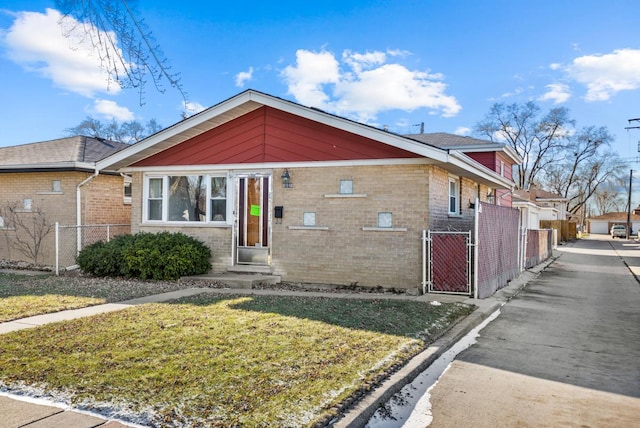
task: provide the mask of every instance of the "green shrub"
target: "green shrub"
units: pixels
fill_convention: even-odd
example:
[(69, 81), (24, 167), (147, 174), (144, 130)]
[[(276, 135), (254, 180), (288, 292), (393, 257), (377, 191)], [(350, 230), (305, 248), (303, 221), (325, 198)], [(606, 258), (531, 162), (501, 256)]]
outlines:
[(77, 258), (77, 263), (83, 271), (96, 276), (109, 276), (113, 277), (122, 276), (127, 276), (124, 267), (126, 266), (123, 254), (126, 247), (133, 245), (135, 237), (131, 235), (121, 235), (115, 237), (108, 242), (100, 241), (85, 247), (79, 254)]
[(125, 239), (115, 239), (107, 243), (97, 243), (83, 249), (78, 257), (78, 263), (83, 271), (98, 276), (121, 276), (145, 279), (164, 280), (175, 280), (182, 276), (202, 274), (207, 272), (211, 267), (209, 260), (211, 256), (211, 251), (203, 242), (181, 233), (175, 233), (163, 232), (155, 234), (142, 232)]

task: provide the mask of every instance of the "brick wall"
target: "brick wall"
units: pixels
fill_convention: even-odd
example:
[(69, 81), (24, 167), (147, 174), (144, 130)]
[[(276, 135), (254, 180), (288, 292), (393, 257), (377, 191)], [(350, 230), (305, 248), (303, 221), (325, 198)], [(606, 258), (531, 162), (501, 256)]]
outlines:
[[(48, 224), (52, 225), (57, 222), (63, 225), (76, 224), (76, 185), (92, 174), (68, 171), (68, 172), (6, 173), (0, 174), (0, 203), (3, 207), (8, 204), (21, 203), (25, 199), (32, 199), (33, 208), (41, 209)], [(123, 179), (119, 176), (101, 176), (94, 179), (82, 192), (83, 203), (82, 208), (83, 224), (92, 223), (130, 223), (130, 206), (123, 203)], [(2, 230), (0, 237), (0, 259), (6, 259), (32, 261), (12, 247), (7, 238), (11, 239), (15, 231)], [(54, 238), (53, 228), (43, 241), (39, 263), (52, 265), (55, 261)], [(54, 191), (52, 184), (53, 180), (60, 181), (60, 191)]]
[(131, 204), (124, 204), (123, 179), (120, 175), (100, 175), (82, 187), (82, 208), (83, 224), (130, 224), (131, 220)]
[[(452, 230), (465, 231), (473, 230), (474, 226), (474, 208), (470, 208), (470, 202), (474, 204), (479, 191), (475, 182), (460, 176), (460, 210), (458, 215), (453, 216), (448, 214), (449, 182), (450, 174), (444, 169), (437, 167), (431, 167), (429, 179), (429, 185), (432, 190), (429, 196), (430, 211), (431, 215), (428, 229), (442, 231)], [(483, 196), (486, 198), (486, 191)]]
[[(283, 223), (273, 225), (273, 262), (276, 272), (284, 275), (287, 280), (312, 283), (356, 284), (364, 286), (377, 286), (403, 288), (418, 288), (421, 280), (421, 231), (429, 222), (429, 165), (406, 165), (402, 166), (364, 166), (325, 168), (303, 168), (289, 169), (294, 188), (284, 189), (278, 179), (282, 171), (274, 171), (273, 205), (284, 207)], [(392, 212), (392, 231), (366, 230), (362, 228), (377, 228), (378, 212)], [(363, 197), (337, 197), (340, 179), (353, 179), (353, 193)], [(328, 230), (292, 229), (303, 225), (303, 212), (316, 212), (316, 225)]]
[[(309, 283), (323, 283), (392, 288), (421, 288), (422, 274), (422, 252), (421, 231), (428, 228), (470, 230), (474, 222), (474, 210), (468, 206), (479, 195), (486, 195), (487, 188), (464, 178), (461, 179), (461, 209), (459, 215), (451, 217), (447, 213), (449, 173), (445, 170), (434, 165), (400, 165), (288, 168), (293, 188), (283, 188), (280, 177), (284, 169), (273, 169), (271, 216), (275, 206), (283, 206), (284, 216), (280, 222), (273, 221), (271, 238), (272, 248), (271, 260), (274, 273), (281, 275), (285, 281)], [(140, 232), (179, 231), (201, 239), (213, 250), (213, 271), (223, 271), (232, 264), (232, 228), (203, 225), (186, 226), (180, 225), (142, 225), (142, 173), (134, 173), (132, 183), (132, 233)], [(379, 212), (392, 212), (392, 229), (377, 230)], [(347, 196), (338, 194), (340, 179), (353, 180), (353, 195)], [(317, 227), (303, 227), (304, 212), (315, 213)]]

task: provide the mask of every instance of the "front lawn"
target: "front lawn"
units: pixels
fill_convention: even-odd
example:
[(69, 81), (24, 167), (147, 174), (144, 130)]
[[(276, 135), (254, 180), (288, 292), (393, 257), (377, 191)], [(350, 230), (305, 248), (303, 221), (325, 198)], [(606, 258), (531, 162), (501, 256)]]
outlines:
[(193, 286), (187, 282), (125, 280), (109, 278), (93, 278), (78, 276), (62, 276), (58, 277), (48, 274), (31, 276), (18, 274), (0, 273), (0, 322), (4, 322), (36, 315), (84, 307), (111, 302), (116, 302)]
[(456, 304), (435, 306), (422, 302), (379, 299), (366, 300), (304, 297), (223, 296), (209, 293), (174, 302), (137, 306), (122, 311), (0, 335), (0, 386), (8, 391), (28, 390), (63, 398), (77, 406), (149, 426), (258, 426), (299, 427), (328, 421), (338, 413), (341, 404), (356, 392), (368, 390), (384, 374), (421, 350), (455, 320), (471, 312), (473, 308)]

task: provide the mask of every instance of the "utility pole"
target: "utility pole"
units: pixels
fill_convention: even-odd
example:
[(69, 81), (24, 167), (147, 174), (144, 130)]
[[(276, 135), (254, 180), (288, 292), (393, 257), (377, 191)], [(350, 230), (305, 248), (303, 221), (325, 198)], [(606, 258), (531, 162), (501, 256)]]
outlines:
[(631, 231), (631, 204), (632, 186), (632, 182), (633, 170), (630, 170), (629, 189), (628, 202), (627, 223), (627, 241), (630, 237)]
[[(632, 122), (640, 122), (640, 118), (634, 118), (632, 119), (628, 119), (628, 123), (631, 125)], [(630, 129), (640, 129), (640, 126), (627, 126), (629, 127), (625, 127), (625, 129), (629, 130)]]

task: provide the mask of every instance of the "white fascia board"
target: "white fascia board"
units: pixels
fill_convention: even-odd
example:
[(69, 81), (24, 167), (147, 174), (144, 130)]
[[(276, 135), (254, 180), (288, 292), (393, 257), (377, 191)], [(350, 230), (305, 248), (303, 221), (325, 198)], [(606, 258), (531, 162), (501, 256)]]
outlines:
[(476, 145), (456, 146), (450, 150), (456, 150), (464, 153), (471, 152), (503, 152), (512, 160), (514, 164), (521, 164), (523, 161), (522, 157), (511, 147), (509, 145), (502, 143), (488, 143), (485, 145)]
[(530, 208), (534, 208), (538, 209), (541, 208), (537, 205), (531, 202), (523, 202), (512, 200), (512, 205), (514, 208), (518, 207), (518, 208), (522, 207), (523, 208), (527, 207)]
[(33, 170), (44, 169), (48, 170), (57, 169), (80, 169), (95, 170), (96, 167), (94, 163), (80, 162), (52, 162), (50, 163), (22, 164), (0, 165), (0, 170), (27, 170), (25, 169)]
[(245, 170), (288, 168), (306, 168), (368, 166), (393, 165), (425, 165), (435, 163), (434, 161), (425, 158), (399, 159), (392, 159), (353, 160), (341, 161), (294, 162), (255, 163), (251, 164), (223, 164), (201, 165), (189, 165), (140, 167), (135, 168), (129, 167), (121, 169), (121, 172), (130, 173), (130, 172), (161, 173), (179, 172), (184, 173), (201, 173), (205, 174), (212, 171)]
[(515, 184), (513, 181), (501, 176), (463, 153), (452, 149), (449, 153), (450, 155), (450, 164), (468, 171), (471, 175), (491, 184), (498, 188), (512, 190)]
[(519, 165), (523, 163), (523, 159), (517, 152), (517, 151), (507, 144), (504, 145), (504, 150), (507, 155), (515, 162), (513, 163)]
[(247, 91), (207, 109), (201, 112), (162, 130), (157, 133), (134, 144), (96, 163), (97, 168), (101, 170), (109, 166), (122, 161), (131, 156), (151, 148), (155, 145), (167, 139), (186, 131), (215, 117), (223, 114), (251, 100), (251, 91)]

